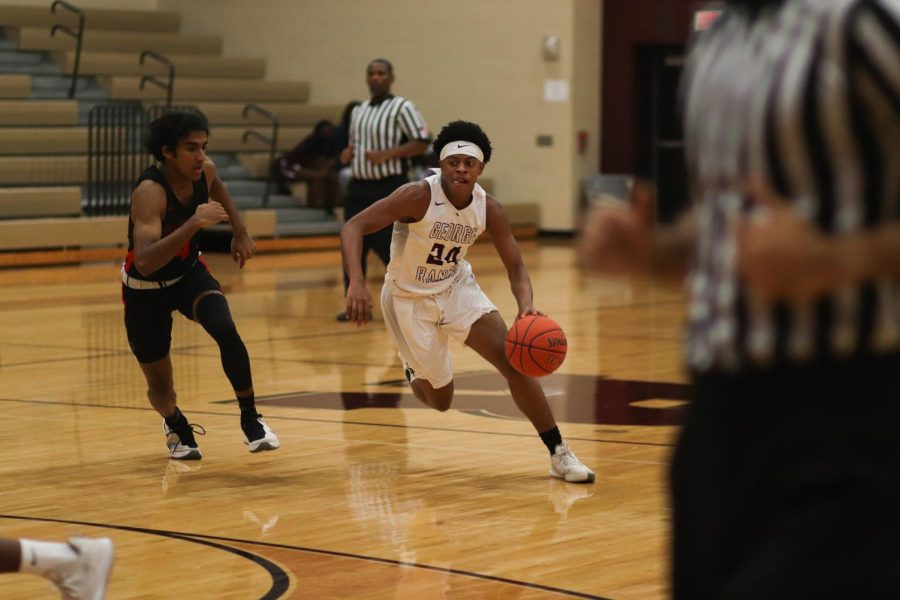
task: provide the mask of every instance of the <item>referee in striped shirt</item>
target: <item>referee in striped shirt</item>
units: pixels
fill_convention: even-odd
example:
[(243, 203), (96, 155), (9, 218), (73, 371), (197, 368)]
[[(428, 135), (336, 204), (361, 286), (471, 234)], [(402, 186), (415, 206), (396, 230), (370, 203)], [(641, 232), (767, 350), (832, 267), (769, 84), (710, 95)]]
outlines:
[[(351, 165), (352, 177), (348, 185), (344, 217), (346, 221), (409, 181), (407, 175), (409, 158), (422, 154), (427, 150), (431, 137), (424, 120), (411, 100), (390, 94), (394, 80), (393, 67), (389, 61), (381, 58), (371, 61), (367, 67), (366, 76), (371, 98), (354, 109), (351, 118), (349, 145), (342, 153), (340, 162)], [(363, 237), (362, 264), (365, 275), (368, 250), (374, 250), (386, 266), (389, 262), (392, 227), (390, 226)], [(344, 269), (344, 287), (345, 293), (350, 279)], [(347, 321), (346, 313), (342, 312), (337, 317), (339, 321)]]
[(714, 25), (695, 39), (682, 82), (687, 165), (695, 204), (691, 213), (670, 230), (652, 228), (652, 198), (646, 187), (635, 187), (630, 210), (597, 209), (588, 219), (582, 248), (591, 267), (608, 271), (639, 267), (670, 272), (684, 257), (689, 298), (686, 356), (695, 391), (675, 452), (671, 473), (673, 509), (673, 591), (675, 599), (896, 598), (900, 591), (900, 0), (732, 0)]

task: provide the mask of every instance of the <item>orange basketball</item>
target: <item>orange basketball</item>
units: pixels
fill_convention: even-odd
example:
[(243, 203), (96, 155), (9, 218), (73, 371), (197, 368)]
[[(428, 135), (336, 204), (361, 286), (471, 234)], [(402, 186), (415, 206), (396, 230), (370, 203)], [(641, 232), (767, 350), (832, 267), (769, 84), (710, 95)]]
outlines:
[(534, 377), (540, 377), (550, 374), (559, 368), (564, 361), (567, 351), (567, 340), (565, 334), (559, 325), (549, 317), (540, 315), (529, 315), (515, 321), (508, 333), (505, 342), (505, 350), (508, 360), (516, 370), (523, 374)]

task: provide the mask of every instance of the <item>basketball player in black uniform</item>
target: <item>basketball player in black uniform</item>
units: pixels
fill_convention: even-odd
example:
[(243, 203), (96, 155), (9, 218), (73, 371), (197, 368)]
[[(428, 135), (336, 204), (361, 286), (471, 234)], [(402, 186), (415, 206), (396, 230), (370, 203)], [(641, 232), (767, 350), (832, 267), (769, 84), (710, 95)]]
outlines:
[[(176, 309), (189, 319), (197, 322), (214, 338), (220, 349), (222, 365), (239, 401), (244, 440), (251, 452), (278, 449), (279, 440), (256, 411), (248, 353), (237, 331), (219, 283), (212, 277), (201, 257), (195, 236), (203, 227), (230, 220), (233, 233), (231, 248), (234, 260), (241, 267), (254, 255), (255, 245), (206, 152), (209, 132), (207, 120), (201, 113), (170, 112), (152, 122), (145, 143), (146, 149), (160, 162), (142, 173), (132, 192), (128, 234), (129, 248), (121, 273), (126, 327), (129, 343), (148, 382), (148, 397), (152, 406), (164, 419), (164, 431), (170, 458), (183, 460), (200, 459), (201, 454), (194, 437), (195, 429), (177, 407), (170, 356), (172, 313)], [(197, 433), (206, 433), (198, 426)]]

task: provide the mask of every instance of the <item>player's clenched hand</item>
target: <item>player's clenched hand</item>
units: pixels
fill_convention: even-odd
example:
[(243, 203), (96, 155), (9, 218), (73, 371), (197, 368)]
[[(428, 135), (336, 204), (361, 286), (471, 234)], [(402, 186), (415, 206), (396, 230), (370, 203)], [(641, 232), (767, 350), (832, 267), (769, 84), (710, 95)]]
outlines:
[(224, 208), (220, 203), (211, 200), (206, 203), (200, 204), (197, 208), (193, 217), (201, 228), (218, 223), (223, 222), (228, 220), (228, 215)]
[(372, 307), (372, 297), (365, 285), (350, 283), (347, 292), (345, 309), (348, 320), (362, 326), (367, 323), (371, 315)]
[(603, 202), (593, 207), (587, 215), (580, 235), (579, 250), (579, 259), (584, 268), (593, 271), (615, 274), (621, 274), (646, 268), (648, 264), (651, 251), (653, 230), (655, 197), (651, 186), (645, 183), (635, 182), (631, 196), (631, 202), (617, 201)]

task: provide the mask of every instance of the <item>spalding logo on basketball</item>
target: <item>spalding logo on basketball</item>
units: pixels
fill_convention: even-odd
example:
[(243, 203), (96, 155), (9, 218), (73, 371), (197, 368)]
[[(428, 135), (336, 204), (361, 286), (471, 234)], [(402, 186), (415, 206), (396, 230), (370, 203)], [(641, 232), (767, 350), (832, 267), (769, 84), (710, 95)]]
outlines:
[(523, 374), (534, 377), (545, 376), (557, 370), (564, 361), (567, 351), (567, 340), (565, 334), (559, 325), (549, 317), (541, 315), (529, 315), (516, 321), (508, 332), (505, 342), (505, 352), (509, 361), (516, 370)]

